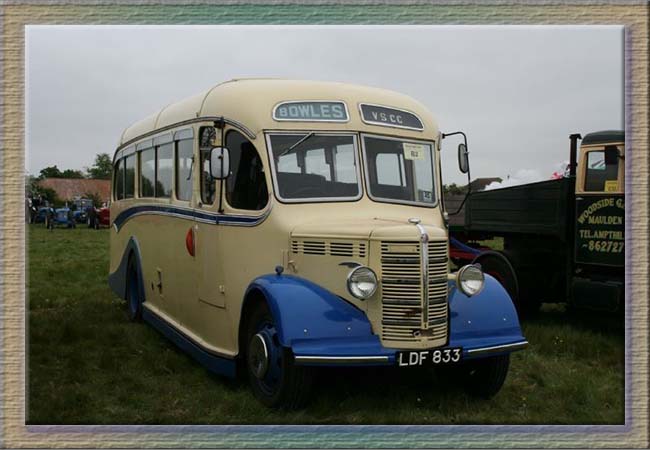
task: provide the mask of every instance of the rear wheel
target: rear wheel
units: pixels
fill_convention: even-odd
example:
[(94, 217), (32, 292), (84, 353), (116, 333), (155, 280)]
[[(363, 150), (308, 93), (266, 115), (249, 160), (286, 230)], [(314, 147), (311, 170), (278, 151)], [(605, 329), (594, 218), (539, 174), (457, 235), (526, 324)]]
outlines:
[(251, 387), (256, 397), (266, 406), (278, 408), (296, 409), (304, 405), (308, 398), (312, 382), (312, 374), (309, 368), (294, 365), (292, 352), (281, 345), (275, 323), (268, 307), (263, 303), (259, 303), (253, 310), (247, 322), (245, 345), (245, 351), (246, 369)]
[(142, 299), (140, 298), (139, 281), (138, 274), (135, 262), (131, 259), (129, 262), (127, 272), (126, 300), (127, 304), (127, 309), (129, 320), (133, 322), (137, 322), (141, 321), (142, 315)]

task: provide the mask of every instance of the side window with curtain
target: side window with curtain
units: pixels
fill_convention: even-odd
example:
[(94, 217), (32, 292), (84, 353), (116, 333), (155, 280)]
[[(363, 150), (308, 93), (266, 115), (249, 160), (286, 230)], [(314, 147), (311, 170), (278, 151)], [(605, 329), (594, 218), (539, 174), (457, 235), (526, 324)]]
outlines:
[(193, 158), (193, 139), (185, 139), (176, 142), (176, 198), (179, 200), (187, 201), (191, 200), (192, 194), (192, 172), (191, 174)]
[(225, 183), (226, 191), (226, 200), (232, 208), (247, 210), (262, 210), (268, 202), (268, 191), (262, 161), (253, 144), (237, 131), (230, 131), (226, 136), (226, 145), (230, 153), (230, 174)]

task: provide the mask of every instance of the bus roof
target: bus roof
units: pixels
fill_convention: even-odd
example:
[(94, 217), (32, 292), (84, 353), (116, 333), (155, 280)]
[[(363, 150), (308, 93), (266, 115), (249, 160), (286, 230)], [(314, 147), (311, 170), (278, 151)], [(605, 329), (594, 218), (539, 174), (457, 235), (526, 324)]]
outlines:
[[(388, 131), (386, 125), (370, 125), (362, 121), (359, 110), (359, 103), (378, 105), (413, 112), (423, 123), (423, 131), (400, 129), (400, 134), (416, 138), (437, 139), (438, 128), (436, 122), (427, 108), (409, 96), (388, 90), (344, 83), (278, 79), (235, 79), (217, 85), (202, 93), (167, 106), (124, 130), (119, 143), (122, 146), (163, 128), (205, 117), (212, 118), (222, 116), (229, 120), (238, 122), (256, 134), (265, 129), (345, 129), (379, 133)], [(302, 101), (344, 101), (349, 113), (349, 121), (345, 123), (275, 121), (272, 116), (273, 108), (281, 102)]]

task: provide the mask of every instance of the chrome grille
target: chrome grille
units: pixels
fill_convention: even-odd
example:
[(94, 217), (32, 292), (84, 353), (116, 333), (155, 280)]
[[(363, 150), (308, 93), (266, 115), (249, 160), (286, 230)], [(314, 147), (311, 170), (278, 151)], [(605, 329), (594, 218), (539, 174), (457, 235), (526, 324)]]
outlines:
[[(382, 339), (387, 341), (414, 342), (446, 340), (447, 332), (447, 241), (433, 241), (423, 244), (417, 241), (402, 242), (382, 241), (381, 246), (382, 300)], [(422, 253), (422, 245), (428, 245), (428, 302), (423, 300)], [(423, 314), (424, 306), (428, 303), (428, 315)]]

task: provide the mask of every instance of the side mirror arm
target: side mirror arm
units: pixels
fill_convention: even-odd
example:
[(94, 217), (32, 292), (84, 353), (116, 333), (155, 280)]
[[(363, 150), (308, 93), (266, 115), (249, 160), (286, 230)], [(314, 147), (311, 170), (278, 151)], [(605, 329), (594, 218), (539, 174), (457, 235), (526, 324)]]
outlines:
[[(468, 179), (467, 190), (463, 199), (457, 210), (455, 212), (451, 213), (448, 212), (448, 215), (452, 216), (454, 215), (458, 215), (462, 209), (467, 199), (471, 192), (471, 183), (470, 166), (468, 162), (467, 179)], [(462, 135), (466, 149), (468, 148), (467, 143), (467, 138), (465, 133), (461, 131), (458, 131), (450, 133), (442, 133), (441, 136), (443, 140), (447, 137), (455, 135)]]

